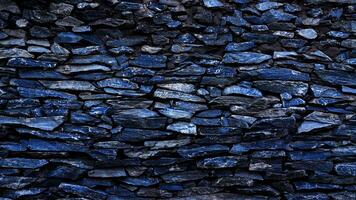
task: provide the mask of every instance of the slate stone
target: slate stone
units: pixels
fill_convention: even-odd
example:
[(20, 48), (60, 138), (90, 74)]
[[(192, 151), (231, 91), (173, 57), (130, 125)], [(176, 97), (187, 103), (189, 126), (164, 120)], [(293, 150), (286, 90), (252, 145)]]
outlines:
[(283, 5), (282, 3), (274, 2), (264, 2), (256, 4), (255, 8), (256, 7), (259, 11), (265, 11), (270, 9), (277, 8)]
[(349, 73), (341, 71), (327, 70), (317, 70), (316, 73), (320, 79), (321, 79), (326, 82), (327, 82), (332, 85), (337, 85), (354, 86), (356, 85), (355, 81), (356, 75), (355, 73)]
[(254, 183), (254, 181), (252, 180), (240, 177), (221, 177), (223, 178), (219, 178), (212, 183), (213, 186), (220, 187), (240, 186), (252, 186)]
[(62, 32), (58, 34), (57, 35), (55, 39), (56, 42), (59, 43), (65, 43), (74, 44), (79, 42), (84, 38), (79, 35), (74, 33), (68, 32)]
[(243, 159), (239, 158), (240, 157), (228, 156), (221, 156), (223, 157), (206, 158), (198, 162), (197, 165), (200, 168), (204, 168), (209, 169), (214, 168), (212, 169), (218, 168), (216, 169), (225, 168), (232, 168), (238, 166)]
[(293, 70), (285, 68), (267, 68), (265, 69), (260, 69), (253, 71), (249, 73), (251, 76), (255, 76), (259, 79), (276, 80), (295, 81), (309, 81), (310, 79), (309, 75), (308, 74)]
[(154, 96), (158, 98), (165, 99), (176, 99), (184, 101), (199, 102), (204, 102), (205, 100), (198, 96), (190, 94), (183, 93), (178, 91), (174, 91), (162, 89), (156, 89), (154, 93)]
[(227, 87), (223, 90), (223, 95), (229, 95), (233, 94), (242, 95), (253, 97), (262, 97), (262, 93), (258, 90), (254, 88), (251, 88), (235, 85)]
[(89, 188), (89, 187), (78, 185), (66, 183), (62, 183), (57, 187), (60, 187), (58, 188), (66, 193), (74, 194), (80, 197), (91, 199), (105, 199), (107, 198), (107, 194), (101, 191), (94, 190)]
[(317, 38), (318, 34), (317, 33), (314, 29), (308, 28), (309, 29), (305, 29), (297, 30), (297, 33), (301, 36), (307, 39), (313, 39)]
[(203, 0), (204, 5), (208, 8), (216, 8), (224, 6), (224, 4), (218, 0)]
[(4, 188), (13, 189), (17, 190), (25, 187), (36, 181), (36, 178), (27, 177), (13, 176), (1, 176), (0, 179), (0, 188)]
[(177, 122), (172, 124), (171, 124), (167, 126), (167, 130), (173, 131), (184, 134), (192, 135), (196, 135), (197, 133), (197, 129), (196, 125), (192, 123), (182, 122)]
[(134, 83), (127, 79), (113, 78), (108, 78), (110, 79), (105, 79), (97, 82), (98, 86), (101, 87), (107, 87), (123, 89), (138, 89), (138, 85), (135, 83)]
[(93, 64), (89, 65), (63, 65), (58, 67), (57, 70), (59, 72), (65, 74), (69, 74), (83, 72), (99, 71), (103, 71), (105, 72), (110, 71), (112, 70), (108, 67), (103, 65), (96, 64)]
[(78, 98), (74, 95), (69, 93), (57, 91), (55, 90), (38, 89), (26, 88), (22, 87), (18, 87), (17, 89), (20, 95), (24, 97), (31, 98), (58, 98), (63, 99), (74, 100)]
[(89, 82), (81, 81), (73, 81), (67, 80), (69, 81), (40, 81), (44, 86), (50, 89), (68, 90), (81, 91), (95, 91), (96, 89), (96, 87), (90, 83)]
[(158, 184), (159, 182), (159, 180), (155, 178), (141, 177), (128, 177), (122, 180), (121, 181), (127, 184), (137, 186), (144, 186), (146, 187)]
[(168, 137), (172, 135), (174, 133), (170, 132), (154, 130), (135, 129), (131, 128), (126, 128), (121, 132), (123, 133), (119, 133), (117, 137), (118, 140), (124, 142), (138, 142), (153, 139), (163, 139)]
[(188, 181), (192, 181), (202, 179), (208, 176), (208, 174), (204, 172), (195, 170), (197, 171), (193, 171), (177, 172), (171, 173), (162, 175), (161, 178), (167, 183), (178, 183)]
[(23, 144), (27, 146), (27, 148), (28, 148), (33, 151), (39, 151), (58, 152), (62, 152), (60, 151), (67, 152), (84, 152), (88, 151), (88, 148), (83, 145), (79, 143), (71, 143), (59, 142), (51, 141), (36, 139), (31, 139), (27, 141), (26, 140), (22, 141)]
[(229, 151), (229, 149), (227, 146), (221, 145), (211, 145), (209, 146), (205, 146), (193, 147), (179, 148), (177, 152), (183, 157), (186, 158), (192, 158), (206, 156), (210, 156), (217, 155), (223, 153), (225, 153)]
[(263, 62), (272, 58), (270, 55), (260, 53), (248, 52), (241, 52), (237, 53), (228, 53), (224, 55), (223, 63), (230, 63), (247, 64), (257, 64)]
[(152, 55), (147, 55), (141, 54), (143, 55), (140, 55), (133, 60), (129, 62), (132, 65), (144, 68), (155, 69), (159, 69), (166, 68), (167, 57), (166, 56)]
[(88, 176), (90, 177), (103, 178), (120, 177), (125, 177), (126, 175), (126, 173), (124, 169), (96, 169), (88, 172)]
[(243, 51), (251, 49), (257, 46), (255, 44), (254, 42), (242, 42), (240, 43), (230, 43), (225, 47), (225, 51), (231, 52), (238, 51)]
[(335, 165), (335, 169), (336, 173), (342, 176), (356, 176), (356, 163), (340, 163)]
[(25, 50), (17, 48), (13, 48), (9, 49), (5, 48), (0, 48), (0, 59), (9, 58), (15, 58), (19, 57), (26, 58), (33, 58), (34, 56), (32, 54)]
[(307, 93), (308, 89), (308, 83), (289, 81), (254, 81), (254, 83), (255, 87), (263, 91), (266, 91), (274, 93), (283, 93), (287, 92), (293, 95), (298, 96), (303, 96)]
[(27, 58), (19, 58), (15, 57), (17, 58), (12, 58), (8, 61), (7, 66), (19, 68), (54, 68), (57, 64), (57, 63), (49, 61), (33, 60), (35, 59)]
[(49, 161), (42, 159), (36, 159), (18, 158), (5, 158), (1, 160), (0, 161), (0, 165), (1, 167), (10, 168), (15, 168), (30, 169), (34, 169), (39, 168), (49, 163), (47, 162)]
[(18, 118), (14, 117), (0, 116), (0, 124), (7, 125), (21, 125), (33, 128), (35, 128), (43, 130), (52, 131), (63, 123), (65, 119), (63, 116), (44, 117), (30, 118)]

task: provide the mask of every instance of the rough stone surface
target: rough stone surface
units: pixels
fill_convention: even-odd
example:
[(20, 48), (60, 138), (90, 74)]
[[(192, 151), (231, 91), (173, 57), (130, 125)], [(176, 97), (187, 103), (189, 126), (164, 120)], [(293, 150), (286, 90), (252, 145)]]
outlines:
[(189, 200), (346, 200), (356, 199), (356, 32), (356, 0), (161, 0), (157, 1), (119, 0), (0, 0), (0, 200), (30, 199), (87, 200), (150, 200), (156, 199)]

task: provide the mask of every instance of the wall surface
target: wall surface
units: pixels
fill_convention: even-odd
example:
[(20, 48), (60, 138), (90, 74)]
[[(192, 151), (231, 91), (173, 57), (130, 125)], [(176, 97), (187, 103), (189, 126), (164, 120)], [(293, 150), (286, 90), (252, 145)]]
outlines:
[(242, 200), (329, 200), (356, 200), (356, 38), (356, 0), (279, 0), (273, 1), (241, 0), (163, 0), (156, 1), (84, 0), (0, 0), (0, 200), (14, 199), (119, 200), (123, 199)]

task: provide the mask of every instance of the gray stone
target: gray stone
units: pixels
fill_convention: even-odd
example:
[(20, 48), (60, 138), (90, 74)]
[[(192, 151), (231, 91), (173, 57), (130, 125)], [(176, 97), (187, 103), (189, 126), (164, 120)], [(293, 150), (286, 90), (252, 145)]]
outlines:
[(34, 169), (39, 168), (49, 163), (47, 162), (49, 161), (42, 159), (37, 159), (19, 158), (5, 158), (0, 160), (0, 166), (6, 168), (15, 168), (30, 169)]
[(33, 55), (27, 51), (22, 49), (16, 48), (0, 48), (0, 59), (9, 58), (15, 58), (19, 57), (26, 58), (34, 58), (34, 55)]
[(335, 169), (336, 173), (342, 176), (351, 176), (355, 177), (356, 175), (356, 163), (354, 162), (352, 163), (340, 163), (335, 165)]
[(178, 91), (174, 91), (162, 89), (156, 89), (154, 93), (154, 97), (160, 98), (163, 99), (176, 99), (184, 101), (197, 102), (205, 102), (205, 100), (198, 96), (190, 94), (183, 93)]

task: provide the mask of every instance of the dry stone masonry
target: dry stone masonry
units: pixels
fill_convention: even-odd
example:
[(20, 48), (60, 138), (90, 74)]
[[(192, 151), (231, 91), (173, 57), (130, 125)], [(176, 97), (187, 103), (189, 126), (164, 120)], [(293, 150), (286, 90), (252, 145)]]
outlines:
[(133, 200), (156, 199), (191, 200), (351, 200), (356, 198), (356, 0), (109, 0), (0, 0), (0, 200), (24, 199), (97, 200)]

